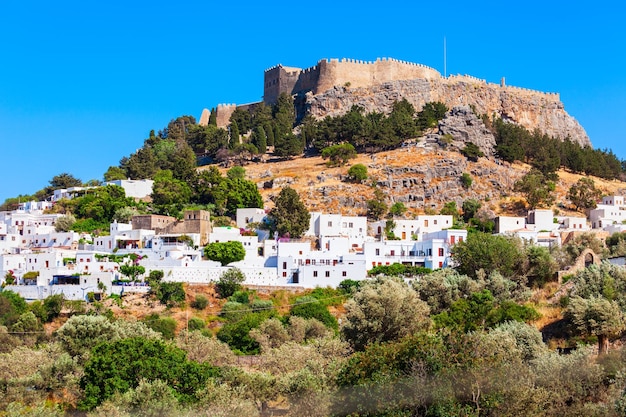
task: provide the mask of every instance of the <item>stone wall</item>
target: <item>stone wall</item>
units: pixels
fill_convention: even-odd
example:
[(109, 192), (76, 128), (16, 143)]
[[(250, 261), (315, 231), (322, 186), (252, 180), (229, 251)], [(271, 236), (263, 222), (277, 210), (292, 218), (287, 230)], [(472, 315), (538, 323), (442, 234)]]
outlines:
[(310, 91), (315, 95), (337, 86), (343, 86), (348, 84), (352, 87), (367, 87), (391, 81), (420, 78), (428, 80), (441, 78), (440, 73), (434, 69), (423, 65), (387, 58), (378, 59), (374, 61), (364, 61), (344, 58), (340, 60), (336, 59), (324, 60), (319, 61), (317, 65), (303, 70), (299, 68), (285, 67), (280, 64), (265, 71), (264, 78), (264, 103), (273, 104), (280, 93), (285, 92), (291, 94), (304, 93)]

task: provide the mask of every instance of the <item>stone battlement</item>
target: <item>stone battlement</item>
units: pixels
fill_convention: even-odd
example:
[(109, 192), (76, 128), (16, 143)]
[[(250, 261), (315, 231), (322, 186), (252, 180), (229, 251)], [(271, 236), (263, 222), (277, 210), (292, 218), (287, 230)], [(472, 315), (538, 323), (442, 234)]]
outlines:
[(310, 92), (318, 94), (336, 86), (365, 87), (382, 84), (386, 82), (419, 78), (429, 79), (440, 79), (442, 75), (436, 70), (426, 65), (384, 57), (372, 61), (366, 61), (347, 58), (338, 59), (334, 58), (321, 60), (315, 65), (305, 69), (286, 67), (281, 64), (271, 67), (265, 71), (264, 100), (265, 104), (274, 104), (281, 93), (296, 94)]
[(492, 88), (500, 88), (501, 90), (510, 92), (514, 94), (519, 94), (538, 95), (553, 101), (559, 101), (560, 97), (559, 93), (551, 92), (546, 92), (520, 87), (492, 83), (488, 82), (484, 79), (465, 74), (463, 75), (458, 74), (454, 75), (449, 75), (446, 80), (449, 82), (464, 82)]

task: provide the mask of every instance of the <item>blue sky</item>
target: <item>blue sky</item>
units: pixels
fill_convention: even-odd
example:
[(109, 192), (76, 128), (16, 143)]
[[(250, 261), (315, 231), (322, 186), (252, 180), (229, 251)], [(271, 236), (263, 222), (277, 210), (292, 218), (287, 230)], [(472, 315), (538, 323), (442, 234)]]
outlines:
[(56, 2), (20, 0), (0, 3), (0, 144), (3, 158), (0, 164), (0, 201), (21, 194), (30, 194), (46, 186), (53, 176), (66, 171), (82, 180), (101, 179), (106, 169), (141, 146), (151, 129), (159, 130), (178, 115), (190, 114), (199, 119), (202, 110), (223, 103), (247, 103), (262, 99), (263, 70), (277, 64), (307, 68), (323, 58), (351, 58), (365, 60), (388, 57), (429, 65), (443, 72), (443, 38), (447, 40), (447, 74), (468, 74), (497, 83), (504, 75), (509, 85), (560, 93), (565, 109), (584, 126), (595, 148), (611, 148), (620, 159), (626, 159), (626, 25), (622, 22), (626, 6), (614, 0), (595, 4), (561, 6), (548, 1), (504, 2), (429, 1), (344, 2), (336, 1), (296, 2), (132, 1), (84, 2), (60, 0)]

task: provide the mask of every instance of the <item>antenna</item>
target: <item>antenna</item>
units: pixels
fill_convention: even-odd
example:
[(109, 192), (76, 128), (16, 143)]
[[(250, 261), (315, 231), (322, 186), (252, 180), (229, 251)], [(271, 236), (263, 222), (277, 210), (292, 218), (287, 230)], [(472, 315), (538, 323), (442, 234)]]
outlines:
[(445, 35), (443, 41), (444, 65), (444, 78), (447, 78), (446, 57), (446, 38)]

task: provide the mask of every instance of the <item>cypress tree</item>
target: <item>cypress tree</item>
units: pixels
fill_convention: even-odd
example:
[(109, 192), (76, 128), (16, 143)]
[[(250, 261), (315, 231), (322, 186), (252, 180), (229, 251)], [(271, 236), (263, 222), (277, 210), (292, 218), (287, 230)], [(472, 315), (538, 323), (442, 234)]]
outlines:
[(230, 126), (230, 147), (231, 149), (235, 147), (236, 145), (240, 144), (240, 135), (238, 126), (236, 121), (233, 121)]
[(267, 144), (267, 140), (266, 136), (265, 131), (262, 126), (258, 126), (256, 129), (254, 134), (255, 138), (255, 143), (254, 143), (257, 148), (259, 154), (265, 154), (266, 152)]

